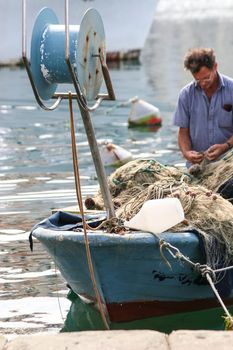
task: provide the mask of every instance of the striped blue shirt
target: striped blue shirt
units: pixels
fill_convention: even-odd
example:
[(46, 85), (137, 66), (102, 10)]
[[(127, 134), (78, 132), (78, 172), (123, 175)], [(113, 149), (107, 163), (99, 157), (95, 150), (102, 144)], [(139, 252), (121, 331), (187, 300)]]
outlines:
[(180, 93), (176, 110), (174, 114), (174, 125), (185, 128), (189, 128), (192, 150), (199, 151), (206, 151), (211, 145), (225, 143), (233, 134), (233, 79), (218, 73), (220, 82), (219, 86), (210, 101), (204, 92), (195, 81), (190, 83), (183, 88)]

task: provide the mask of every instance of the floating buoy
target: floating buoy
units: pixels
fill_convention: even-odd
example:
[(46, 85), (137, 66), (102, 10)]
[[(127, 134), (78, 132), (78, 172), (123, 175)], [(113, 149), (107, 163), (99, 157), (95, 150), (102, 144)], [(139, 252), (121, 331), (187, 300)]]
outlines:
[(130, 99), (130, 101), (132, 104), (130, 112), (128, 119), (128, 125), (129, 127), (142, 126), (160, 126), (162, 121), (161, 116), (160, 110), (155, 106), (137, 97)]
[(131, 160), (132, 160), (132, 154), (128, 151), (121, 147), (111, 143), (105, 143), (99, 145), (100, 154), (102, 161), (105, 167), (106, 166), (117, 167), (122, 165), (126, 163)]

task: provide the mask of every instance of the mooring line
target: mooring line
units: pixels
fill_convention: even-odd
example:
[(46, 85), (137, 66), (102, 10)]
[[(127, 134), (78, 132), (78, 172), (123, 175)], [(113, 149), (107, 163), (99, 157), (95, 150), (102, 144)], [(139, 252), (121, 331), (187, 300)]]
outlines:
[[(228, 270), (233, 269), (233, 266), (226, 267), (219, 269), (213, 270), (212, 268), (205, 264), (195, 263), (192, 261), (186, 256), (182, 254), (178, 248), (163, 240), (160, 240), (160, 250), (161, 254), (167, 265), (171, 268), (171, 265), (164, 255), (163, 251), (164, 247), (170, 254), (174, 259), (178, 259), (187, 263), (190, 265), (204, 277), (206, 278), (210, 286), (218, 300), (224, 311), (230, 324), (229, 329), (233, 329), (233, 318), (231, 314), (229, 312), (219, 294), (215, 286), (213, 281), (216, 281), (216, 275), (214, 275), (218, 272), (222, 272)], [(174, 251), (175, 253), (172, 252)]]

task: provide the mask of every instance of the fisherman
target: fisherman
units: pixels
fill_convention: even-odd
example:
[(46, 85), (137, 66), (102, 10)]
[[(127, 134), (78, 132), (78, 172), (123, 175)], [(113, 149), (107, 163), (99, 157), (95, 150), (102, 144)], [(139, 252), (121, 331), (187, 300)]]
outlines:
[(210, 48), (195, 48), (189, 50), (186, 54), (184, 60), (184, 66), (186, 70), (189, 70), (194, 78), (194, 81), (183, 87), (180, 92), (177, 105), (174, 116), (174, 125), (179, 126), (178, 139), (179, 147), (184, 157), (187, 161), (186, 164), (188, 168), (193, 164), (200, 164), (205, 159), (208, 161), (214, 161), (218, 159), (226, 152), (233, 147), (233, 79), (219, 73), (214, 50)]

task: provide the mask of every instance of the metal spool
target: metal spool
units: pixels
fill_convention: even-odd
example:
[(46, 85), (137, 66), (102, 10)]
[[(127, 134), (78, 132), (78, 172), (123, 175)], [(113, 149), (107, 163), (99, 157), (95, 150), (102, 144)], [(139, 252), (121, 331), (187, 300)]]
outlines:
[[(39, 96), (44, 100), (49, 100), (55, 93), (58, 84), (68, 83), (72, 83), (72, 78), (66, 62), (65, 52), (66, 40), (65, 25), (59, 24), (56, 14), (50, 8), (43, 8), (39, 13), (36, 19), (33, 30), (31, 44), (31, 71)], [(69, 25), (69, 58), (82, 93), (88, 101), (95, 99), (99, 92), (103, 79), (101, 64), (99, 57), (101, 53), (105, 63), (106, 52), (105, 54), (105, 35), (103, 23), (99, 14), (94, 8), (87, 10), (83, 17), (80, 25)]]

